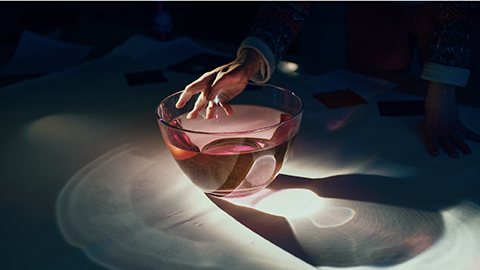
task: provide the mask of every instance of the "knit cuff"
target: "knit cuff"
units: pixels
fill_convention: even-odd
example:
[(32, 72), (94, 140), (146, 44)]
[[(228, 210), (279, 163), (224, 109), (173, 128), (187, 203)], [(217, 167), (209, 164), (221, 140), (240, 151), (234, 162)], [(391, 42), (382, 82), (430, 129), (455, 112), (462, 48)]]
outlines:
[(457, 86), (464, 87), (467, 85), (468, 79), (470, 74), (470, 70), (468, 69), (443, 65), (437, 63), (431, 62), (426, 62), (422, 73), (421, 78), (426, 80), (438, 82)]
[(275, 69), (276, 60), (271, 50), (265, 42), (259, 38), (251, 36), (243, 40), (237, 52), (237, 57), (243, 49), (248, 48), (254, 49), (258, 52), (261, 57), (262, 64), (260, 70), (256, 73), (249, 79), (257, 83), (264, 83), (268, 81), (271, 77)]

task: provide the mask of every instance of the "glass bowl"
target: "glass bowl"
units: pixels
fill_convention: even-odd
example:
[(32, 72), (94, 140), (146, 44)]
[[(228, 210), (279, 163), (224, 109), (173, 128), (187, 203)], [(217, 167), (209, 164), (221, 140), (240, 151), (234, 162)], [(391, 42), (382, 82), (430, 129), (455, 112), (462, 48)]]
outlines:
[(247, 84), (244, 91), (238, 95), (229, 102), (233, 110), (233, 114), (227, 115), (221, 105), (216, 107), (213, 118), (205, 120), (205, 109), (194, 119), (187, 119), (186, 115), (192, 110), (199, 94), (192, 97), (183, 108), (176, 108), (175, 105), (182, 91), (177, 92), (164, 99), (156, 109), (156, 115), (161, 134), (175, 161), (187, 177), (198, 187), (208, 194), (220, 197), (244, 197), (262, 190), (275, 179), (289, 155), (300, 127), (303, 111), (303, 104), (300, 98), (291, 91), (276, 86), (263, 84)]

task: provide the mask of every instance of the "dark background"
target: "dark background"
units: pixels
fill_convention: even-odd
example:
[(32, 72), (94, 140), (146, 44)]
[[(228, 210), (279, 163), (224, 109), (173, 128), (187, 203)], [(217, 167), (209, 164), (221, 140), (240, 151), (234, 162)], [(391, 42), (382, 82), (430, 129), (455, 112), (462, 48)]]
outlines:
[[(152, 30), (153, 20), (158, 10), (158, 2), (152, 1), (100, 2), (91, 1), (83, 2), (68, 1), (52, 2), (13, 2), (0, 2), (0, 68), (11, 58), (23, 30), (27, 29), (45, 35), (57, 34), (56, 38), (63, 41), (94, 46), (92, 51), (85, 60), (101, 57), (136, 33), (156, 37)], [(382, 27), (397, 15), (391, 14), (385, 2), (357, 2), (321, 1), (313, 3), (313, 8), (305, 26), (284, 58), (299, 63), (305, 73), (316, 74), (336, 68), (346, 68), (374, 76), (379, 76), (395, 82), (402, 81), (397, 76), (408, 75), (422, 89), (426, 89), (426, 82), (419, 79), (422, 68), (416, 50), (412, 50), (411, 61), (409, 65), (400, 69), (390, 70), (380, 70), (372, 64), (358, 58), (370, 59), (369, 53), (352, 53), (352, 48), (372, 51), (371, 44), (349, 43), (356, 31), (352, 31), (352, 11), (368, 5), (368, 10), (378, 18), (372, 20), (375, 27)], [(212, 46), (216, 49), (234, 54), (239, 44), (248, 33), (261, 2), (253, 1), (164, 1), (163, 6), (172, 16), (173, 29), (167, 36), (173, 38), (188, 35), (203, 46)], [(461, 97), (462, 103), (472, 105), (472, 100), (478, 100), (479, 95), (477, 89), (480, 84), (480, 71), (478, 67), (480, 46), (474, 35), (472, 72), (467, 89), (458, 92), (467, 93), (467, 97)], [(0, 87), (13, 83), (24, 78), (0, 77)], [(414, 88), (407, 85), (405, 91)], [(380, 46), (381, 50), (390, 46)], [(416, 93), (422, 95), (426, 92), (422, 91)]]
[[(2, 64), (9, 59), (14, 50), (22, 31), (26, 29), (42, 34), (47, 34), (55, 29), (59, 29), (63, 32), (58, 39), (65, 41), (94, 46), (94, 50), (89, 57), (98, 57), (108, 52), (136, 33), (153, 36), (152, 26), (154, 17), (158, 9), (158, 2), (152, 1), (100, 2), (91, 1), (81, 2), (45, 2), (40, 1), (36, 2), (0, 2), (0, 30), (1, 58)], [(172, 15), (173, 30), (168, 36), (172, 38), (187, 35), (191, 36), (237, 44), (245, 37), (254, 18), (259, 2), (208, 2), (168, 1), (163, 3), (164, 8)]]
[[(14, 52), (23, 30), (27, 29), (43, 35), (59, 34), (57, 38), (63, 41), (86, 45), (90, 45), (94, 48), (86, 60), (103, 56), (135, 34), (140, 34), (155, 37), (152, 26), (158, 3), (153, 1), (119, 2), (2, 2), (0, 4), (0, 68), (8, 61)], [(188, 35), (203, 45), (211, 45), (220, 50), (234, 53), (239, 44), (247, 34), (254, 19), (259, 2), (197, 2), (165, 2), (165, 9), (172, 14), (173, 29), (168, 37), (173, 38)], [(344, 2), (316, 2), (307, 23), (285, 58), (296, 61), (302, 65), (308, 73), (316, 74), (335, 67), (345, 68), (352, 63), (348, 63), (347, 44), (347, 13), (350, 3)], [(23, 238), (42, 239), (37, 243), (31, 243), (31, 254), (15, 253), (25, 244), (13, 238), (18, 234), (6, 233), (10, 238), (0, 240), (6, 243), (17, 243), (18, 246), (0, 246), (0, 268), (11, 262), (22, 262), (16, 269), (103, 269), (102, 267), (86, 259), (84, 254), (76, 248), (68, 247), (66, 242), (48, 242), (53, 251), (35, 252), (36, 247), (45, 247), (44, 242), (59, 238), (59, 232), (51, 225), (50, 220), (35, 224), (45, 235), (38, 236), (36, 231), (31, 230), (31, 224), (18, 223), (8, 217), (1, 221), (4, 227), (13, 228), (26, 233)], [(460, 90), (464, 104), (480, 104), (478, 57), (475, 53), (469, 87)], [(398, 74), (411, 76), (413, 82), (425, 86), (425, 82), (417, 78), (421, 69), (417, 62), (404, 69), (390, 72), (381, 76), (396, 81)], [(28, 78), (28, 77), (4, 78), (0, 77), (0, 87)], [(22, 204), (11, 204), (4, 211), (10, 213), (23, 212)], [(379, 73), (366, 67), (357, 67), (357, 71), (375, 75)], [(480, 51), (476, 41), (473, 53)], [(52, 261), (58, 262), (54, 266), (46, 264)], [(411, 84), (407, 83), (404, 88), (407, 92)], [(64, 253), (54, 253), (60, 249)], [(46, 252), (49, 257), (42, 257)], [(423, 87), (410, 89), (427, 89)]]
[[(417, 51), (413, 48), (406, 66), (389, 70), (376, 66), (371, 53), (400, 44), (395, 34), (387, 39), (371, 27), (369, 35), (358, 34), (358, 22), (351, 18), (353, 13), (365, 14), (369, 24), (377, 29), (387, 27), (387, 33), (396, 27), (394, 20), (403, 17), (392, 10), (414, 6), (419, 2), (362, 2), (321, 1), (313, 3), (313, 8), (307, 22), (284, 59), (299, 63), (304, 73), (317, 74), (336, 68), (343, 68), (388, 80), (400, 84), (402, 91), (420, 95), (425, 95), (428, 82), (419, 79), (422, 68)], [(83, 2), (71, 1), (55, 2), (17, 2), (0, 2), (0, 68), (11, 58), (23, 30), (27, 29), (44, 35), (61, 34), (55, 38), (63, 41), (94, 46), (92, 51), (85, 60), (101, 57), (136, 33), (156, 37), (152, 30), (153, 20), (158, 10), (158, 2), (153, 1), (99, 2), (95, 1)], [(168, 39), (188, 35), (201, 45), (234, 54), (240, 43), (247, 35), (261, 2), (253, 1), (164, 1), (163, 6), (172, 16), (173, 30), (167, 34)], [(472, 72), (466, 89), (460, 88), (458, 100), (462, 104), (479, 106), (480, 71), (478, 67), (480, 62), (480, 43), (475, 30), (474, 36)], [(29, 78), (29, 76), (0, 77), (0, 87)], [(388, 41), (390, 45), (378, 45), (375, 35)], [(355, 35), (364, 39), (352, 41)], [(407, 38), (412, 38), (409, 33)]]
[[(95, 46), (88, 58), (95, 58), (107, 53), (135, 33), (154, 36), (152, 29), (153, 19), (158, 9), (158, 2), (153, 1), (119, 2), (0, 2), (0, 64), (4, 64), (11, 57), (22, 31), (26, 29), (42, 34), (47, 35), (56, 29), (61, 29), (59, 40)], [(234, 50), (247, 35), (254, 19), (258, 8), (263, 3), (255, 1), (167, 1), (162, 2), (164, 9), (172, 15), (173, 30), (169, 34), (169, 39), (185, 35), (206, 41), (210, 40), (225, 43), (229, 51)], [(308, 59), (320, 59), (322, 66), (344, 66), (346, 62), (347, 14), (348, 2), (315, 2), (310, 16), (307, 23), (289, 51), (288, 57), (301, 57), (300, 61)]]

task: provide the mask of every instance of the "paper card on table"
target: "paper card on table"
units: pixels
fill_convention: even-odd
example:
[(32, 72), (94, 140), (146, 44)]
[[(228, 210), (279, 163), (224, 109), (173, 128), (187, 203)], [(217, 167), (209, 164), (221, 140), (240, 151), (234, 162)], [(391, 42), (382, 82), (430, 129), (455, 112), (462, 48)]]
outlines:
[(162, 71), (162, 70), (157, 69), (159, 70), (154, 70), (139, 72), (135, 72), (127, 73), (126, 72), (125, 77), (129, 85), (132, 86), (147, 84), (162, 82), (166, 82), (167, 80)]
[(36, 34), (27, 30), (25, 30), (13, 55), (9, 62), (0, 70), (0, 75), (6, 76), (15, 75), (38, 74), (44, 74), (64, 70), (77, 64), (85, 58), (92, 49), (92, 47), (64, 42), (60, 41)]
[(425, 113), (424, 104), (426, 103), (422, 100), (402, 100), (400, 101), (381, 101), (377, 103), (379, 111), (381, 116), (405, 116), (424, 115)]
[(163, 42), (153, 38), (144, 36), (139, 34), (135, 34), (121, 45), (111, 52), (120, 54), (124, 53), (128, 53), (131, 58), (141, 61), (146, 61), (156, 63), (156, 65), (161, 64), (167, 66), (169, 66), (194, 56), (205, 51), (205, 49), (196, 43), (190, 38), (185, 36)]
[(338, 90), (313, 94), (313, 96), (327, 107), (327, 108), (332, 109), (351, 106), (369, 103), (363, 98), (359, 95), (354, 92), (350, 89), (341, 89), (343, 90)]
[(201, 53), (197, 55), (186, 60), (170, 66), (166, 69), (195, 75), (201, 75), (216, 68), (220, 66), (228, 63), (234, 60), (233, 58), (225, 56), (208, 53)]
[(306, 87), (311, 94), (318, 93), (320, 88), (323, 92), (341, 89), (352, 89), (368, 101), (370, 97), (376, 96), (378, 93), (392, 90), (398, 86), (396, 83), (394, 83), (380, 79), (356, 73), (341, 69), (338, 69), (333, 71), (307, 78), (302, 81), (302, 88)]

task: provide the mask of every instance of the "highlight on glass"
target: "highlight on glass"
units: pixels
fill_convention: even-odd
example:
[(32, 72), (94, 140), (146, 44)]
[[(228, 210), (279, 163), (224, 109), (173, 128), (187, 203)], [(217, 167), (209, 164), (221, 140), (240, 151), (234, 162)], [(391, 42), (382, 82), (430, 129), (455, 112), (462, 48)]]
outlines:
[(263, 189), (275, 179), (289, 155), (300, 127), (303, 111), (303, 102), (294, 92), (272, 85), (250, 83), (246, 85), (245, 90), (235, 97), (229, 103), (234, 113), (228, 116), (220, 105), (215, 108), (214, 117), (210, 119), (205, 119), (205, 108), (195, 119), (187, 119), (187, 115), (194, 107), (198, 94), (192, 97), (183, 108), (176, 108), (175, 104), (182, 92), (177, 92), (164, 99), (156, 108), (156, 116), (164, 141), (178, 165), (187, 177), (198, 187), (208, 194), (220, 197), (243, 197), (257, 192)]

